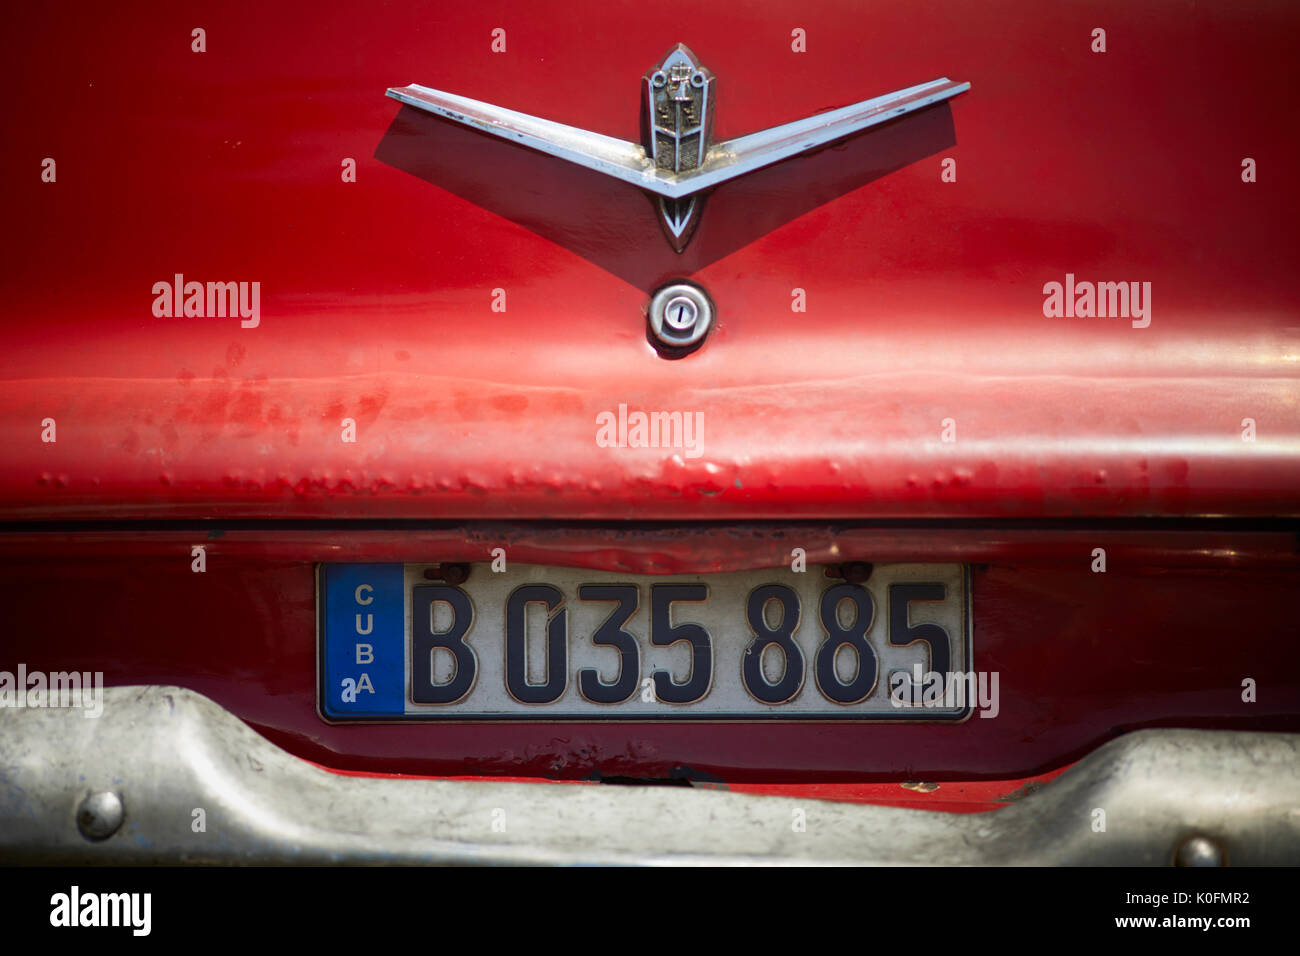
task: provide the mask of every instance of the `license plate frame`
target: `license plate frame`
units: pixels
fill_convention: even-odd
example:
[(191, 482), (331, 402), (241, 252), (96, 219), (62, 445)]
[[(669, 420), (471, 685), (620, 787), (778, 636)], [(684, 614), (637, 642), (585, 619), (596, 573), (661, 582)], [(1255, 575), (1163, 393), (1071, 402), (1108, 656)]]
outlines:
[[(412, 697), (412, 608), (415, 588), (451, 588), (443, 582), (423, 578), (429, 563), (317, 564), (317, 712), (326, 723), (661, 723), (666, 722), (963, 723), (974, 713), (974, 696), (947, 701), (955, 706), (889, 703), (890, 687), (900, 671), (917, 676), (917, 661), (898, 667), (899, 650), (929, 651), (934, 645), (924, 639), (901, 645), (889, 640), (891, 585), (944, 584), (943, 600), (908, 600), (905, 627), (918, 631), (937, 623), (949, 638), (949, 672), (974, 675), (971, 578), (969, 566), (950, 563), (877, 565), (868, 581), (858, 587), (824, 575), (822, 567), (801, 573), (782, 569), (663, 576), (600, 571), (544, 565), (511, 566), (509, 575), (494, 575), (488, 563), (471, 565), (471, 577), (457, 588), (470, 600), (472, 621), (463, 638), (477, 655), (474, 685), (454, 704), (418, 704)], [(680, 656), (686, 642), (694, 665), (694, 645), (682, 638), (673, 644), (649, 643), (652, 587), (702, 585), (708, 590), (706, 603), (686, 598), (670, 604), (669, 624), (679, 627), (696, 621), (702, 603), (713, 613), (745, 590), (747, 602), (763, 586), (784, 585), (797, 593), (799, 616), (790, 638), (800, 647), (804, 665), (803, 685), (783, 704), (760, 700), (746, 686), (747, 702), (736, 695), (732, 680), (722, 692), (712, 676), (705, 697), (685, 705), (658, 699), (657, 671), (669, 670), (669, 685), (692, 674), (691, 666), (654, 667), (647, 658), (663, 665), (663, 654)], [(526, 680), (537, 675), (539, 636), (560, 612), (593, 602), (602, 612), (565, 623), (566, 675), (563, 693), (554, 703), (513, 702), (512, 707), (494, 709), (480, 697), (475, 711), (467, 705), (482, 680), (501, 681), (509, 667), (510, 643), (505, 629), (493, 625), (507, 617), (505, 610), (483, 616), (477, 612), (493, 595), (539, 584), (552, 586), (564, 594), (559, 608), (527, 607), (524, 629)], [(862, 639), (873, 649), (878, 670), (875, 683), (862, 702), (846, 704), (830, 701), (815, 670), (819, 645), (830, 637), (820, 605), (808, 599), (814, 593), (824, 596), (834, 587), (857, 587), (871, 596), (873, 618)], [(577, 589), (588, 586), (636, 586), (639, 601), (625, 624), (640, 654), (636, 693), (621, 704), (593, 704), (585, 698), (573, 709), (581, 672), (598, 656), (598, 679), (605, 684), (616, 659), (627, 662), (620, 648), (593, 645), (593, 622), (617, 616), (615, 599), (578, 600)], [(761, 679), (745, 674), (744, 650), (758, 638), (748, 606), (740, 609), (726, 635), (708, 631), (716, 652), (710, 664), (713, 676), (723, 667), (740, 671), (739, 683), (761, 689), (787, 665), (787, 655), (766, 650), (760, 659)], [(837, 679), (855, 677), (861, 655), (841, 647), (831, 656)], [(365, 641), (342, 626), (337, 590), (352, 590), (350, 606), (344, 601)], [(774, 606), (789, 609), (778, 597), (768, 597), (758, 612), (771, 632), (781, 629)], [(861, 610), (859, 599), (840, 596), (835, 609), (841, 625), (857, 616), (846, 605)], [(351, 668), (356, 701), (344, 701), (347, 692), (339, 677)], [(793, 703), (818, 692), (829, 704), (820, 706)], [(498, 659), (506, 651), (502, 666), (480, 667), (485, 654)], [(358, 661), (339, 663), (349, 641)], [(365, 591), (347, 573), (369, 575)], [(575, 658), (566, 652), (576, 644), (590, 652)], [(401, 596), (400, 622), (395, 621), (395, 589)], [(373, 648), (376, 641), (387, 641), (385, 659)], [(647, 678), (654, 685), (653, 700), (645, 700)], [(372, 645), (365, 663), (357, 643)], [(391, 689), (400, 684), (400, 710)], [(431, 608), (431, 633), (440, 612)], [(845, 668), (840, 658), (851, 657), (855, 666)], [(386, 684), (382, 695), (374, 690), (377, 680)], [(717, 690), (711, 707), (700, 704)], [(924, 611), (942, 604), (940, 615)], [(835, 694), (836, 686), (829, 676), (825, 683)], [(372, 690), (358, 680), (366, 673)], [(392, 651), (400, 641), (401, 661)], [(486, 594), (484, 580), (496, 586)], [(931, 652), (919, 657), (931, 665)], [(783, 668), (772, 666), (778, 655)], [(626, 706), (634, 701), (651, 707)]]

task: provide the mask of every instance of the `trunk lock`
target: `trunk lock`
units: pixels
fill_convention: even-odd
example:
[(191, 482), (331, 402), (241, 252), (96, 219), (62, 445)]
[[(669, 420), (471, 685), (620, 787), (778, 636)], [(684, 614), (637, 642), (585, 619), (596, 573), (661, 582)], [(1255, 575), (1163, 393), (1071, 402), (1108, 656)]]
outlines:
[(648, 315), (650, 341), (667, 357), (677, 357), (698, 348), (712, 326), (714, 313), (713, 306), (703, 289), (691, 283), (677, 282), (663, 287), (654, 293), (649, 306)]

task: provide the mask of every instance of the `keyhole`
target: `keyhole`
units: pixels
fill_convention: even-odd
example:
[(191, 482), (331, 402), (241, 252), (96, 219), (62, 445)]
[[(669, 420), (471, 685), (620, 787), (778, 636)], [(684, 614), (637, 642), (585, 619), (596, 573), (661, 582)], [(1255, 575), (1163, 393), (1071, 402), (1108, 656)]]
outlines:
[(669, 327), (676, 331), (684, 331), (689, 329), (696, 323), (698, 312), (695, 303), (683, 297), (678, 297), (668, 303), (666, 310), (665, 319)]

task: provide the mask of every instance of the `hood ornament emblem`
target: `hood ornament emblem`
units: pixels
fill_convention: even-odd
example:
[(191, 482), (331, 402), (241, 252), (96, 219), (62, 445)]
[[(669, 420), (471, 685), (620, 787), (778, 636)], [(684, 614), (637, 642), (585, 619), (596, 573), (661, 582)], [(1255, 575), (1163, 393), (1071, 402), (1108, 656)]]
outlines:
[(710, 141), (716, 80), (684, 44), (678, 44), (642, 80), (643, 143), (636, 144), (420, 85), (388, 89), (385, 94), (405, 104), (623, 180), (653, 194), (664, 234), (677, 253), (685, 249), (698, 226), (707, 192), (722, 183), (965, 92), (971, 85), (942, 78), (720, 143)]
[[(679, 43), (657, 67), (646, 73), (642, 81), (645, 100), (643, 139), (645, 152), (655, 170), (676, 176), (700, 168), (709, 151), (715, 80), (706, 68), (702, 67), (688, 48)], [(671, 245), (680, 254), (689, 242), (700, 219), (705, 196), (697, 192), (677, 198), (657, 195), (659, 220)]]

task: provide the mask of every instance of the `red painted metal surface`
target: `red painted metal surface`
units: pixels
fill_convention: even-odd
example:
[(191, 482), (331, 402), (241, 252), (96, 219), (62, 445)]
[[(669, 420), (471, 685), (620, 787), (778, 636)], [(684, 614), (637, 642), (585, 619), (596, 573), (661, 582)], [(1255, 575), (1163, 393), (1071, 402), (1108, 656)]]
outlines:
[(0, 532), (0, 560), (64, 559), (110, 561), (122, 556), (188, 560), (191, 546), (202, 544), (212, 561), (389, 562), (488, 561), (494, 548), (505, 548), (512, 562), (646, 574), (706, 573), (778, 567), (790, 563), (793, 548), (803, 548), (810, 567), (846, 561), (996, 563), (1075, 572), (1090, 568), (1095, 547), (1104, 547), (1112, 564), (1134, 574), (1160, 574), (1173, 569), (1226, 570), (1294, 569), (1300, 561), (1294, 529), (1242, 531), (1205, 521), (1184, 530), (1043, 524), (1020, 527), (885, 526), (849, 523), (652, 524), (560, 525), (545, 523), (492, 523), (437, 527), (417, 524), (364, 531), (344, 525), (328, 530), (307, 530), (299, 525), (235, 529), (198, 523), (185, 530), (34, 530)]
[[(1037, 776), (1009, 780), (948, 782), (941, 785), (928, 781), (904, 781), (897, 783), (869, 784), (739, 784), (696, 782), (692, 786), (799, 799), (832, 801), (956, 813), (990, 812), (1007, 806), (1049, 783), (1069, 767), (1063, 767)], [(545, 778), (460, 776), (429, 778), (409, 775), (340, 770), (316, 764), (321, 768), (341, 775), (383, 779), (440, 779), (444, 780), (593, 785), (596, 781), (552, 781)]]
[(805, 799), (825, 800), (954, 813), (991, 812), (1005, 807), (1045, 786), (1067, 769), (1063, 767), (1046, 773), (1020, 779), (987, 781), (953, 781), (937, 784), (930, 781), (904, 781), (897, 783), (840, 785), (834, 784), (807, 784), (799, 785), (745, 784), (727, 785), (727, 789), (737, 792)]
[[(176, 682), (206, 693), (303, 758), (355, 771), (559, 777), (700, 775), (741, 785), (870, 786), (870, 782), (1020, 780), (1057, 768), (1120, 732), (1144, 725), (1300, 729), (1295, 521), (1300, 512), (1299, 182), (1290, 172), (1300, 141), (1291, 106), (1294, 5), (968, 4), (962, 2), (694, 4), (680, 12), (623, 0), (576, 11), (521, 1), (481, 7), (440, 3), (374, 11), (311, 3), (59, 12), (27, 4), (7, 15), (20, 43), (1, 66), (12, 89), (0, 173), (11, 237), (0, 263), (5, 302), (0, 370), (0, 665), (103, 670), (110, 684)], [(972, 562), (976, 666), (1002, 672), (1003, 714), (957, 726), (423, 726), (327, 726), (315, 715), (313, 562), (476, 560), (501, 543), (516, 561), (661, 574), (778, 566), (804, 546), (811, 564), (845, 559)], [(719, 77), (718, 140), (944, 75), (974, 84), (955, 101), (718, 189), (686, 254), (670, 251), (637, 190), (397, 106), (383, 89), (415, 81), (626, 139), (637, 138), (639, 74), (681, 40)], [(695, 355), (665, 362), (646, 341), (643, 308), (653, 287), (677, 275), (701, 282), (718, 306), (719, 327)], [(1043, 286), (1070, 273), (1083, 280), (1151, 282), (1151, 323), (1043, 316)], [(195, 281), (261, 282), (260, 319), (155, 317), (153, 286), (180, 273)], [(619, 408), (703, 413), (701, 450), (600, 448), (595, 416)], [(351, 518), (423, 521), (353, 532)], [(188, 549), (206, 545), (210, 570), (191, 575)], [(1092, 548), (1107, 548), (1109, 572), (1090, 573)], [(791, 29), (806, 30), (808, 53), (791, 52)], [(1240, 700), (1245, 677), (1259, 681), (1258, 702)], [(57, 182), (41, 181), (41, 158), (57, 160)], [(507, 30), (507, 53), (490, 52), (495, 27)], [(1095, 27), (1107, 29), (1107, 53), (1090, 50)], [(1241, 181), (1244, 157), (1258, 163), (1258, 182)], [(206, 30), (206, 53), (191, 52), (192, 29)], [(957, 160), (957, 182), (940, 181), (945, 158)], [(341, 441), (342, 419), (356, 420), (356, 443)], [(357, 182), (340, 179), (344, 158), (357, 161)], [(57, 421), (57, 442), (41, 441), (45, 418)]]
[[(102, 670), (108, 684), (179, 683), (208, 695), (298, 756), (341, 769), (440, 775), (500, 775), (578, 779), (596, 776), (659, 778), (686, 775), (738, 783), (846, 783), (1024, 778), (1058, 768), (1125, 730), (1157, 725), (1300, 731), (1300, 653), (1293, 607), (1300, 585), (1300, 561), (1285, 563), (1275, 535), (1237, 534), (1242, 554), (1273, 557), (1243, 567), (1143, 565), (1111, 560), (1105, 575), (1090, 572), (1090, 552), (1067, 541), (1055, 562), (1020, 561), (1004, 549), (998, 564), (973, 566), (972, 585), (974, 669), (999, 672), (1000, 709), (996, 718), (973, 717), (961, 725), (585, 724), (327, 725), (315, 713), (315, 560), (350, 560), (379, 552), (383, 543), (340, 532), (319, 532), (312, 542), (300, 537), (295, 554), (212, 539), (206, 573), (191, 573), (189, 542), (179, 535), (168, 550), (121, 533), (112, 557), (100, 541), (61, 540), (43, 548), (33, 540), (0, 556), (0, 605), (10, 610), (6, 652), (32, 669)], [(574, 530), (534, 556), (548, 563), (621, 568), (616, 531)], [(771, 545), (743, 527), (735, 529), (734, 565), (751, 566)], [(690, 537), (661, 531), (656, 553), (685, 556)], [(1257, 701), (1242, 700), (1244, 678), (1258, 682)], [(697, 556), (679, 566), (713, 567), (708, 558)], [(929, 538), (940, 552), (947, 533), (940, 529)], [(807, 546), (816, 553), (829, 547), (810, 534)], [(1199, 534), (1188, 532), (1184, 547), (1195, 553)]]
[[(23, 229), (5, 254), (6, 348), (0, 356), (0, 516), (44, 519), (161, 516), (688, 518), (1297, 514), (1300, 438), (1296, 396), (1300, 184), (1287, 172), (1300, 144), (1289, 101), (1294, 6), (1267, 2), (1243, 11), (1179, 2), (1154, 11), (1119, 2), (1073, 7), (949, 3), (697, 5), (679, 16), (620, 0), (561, 18), (535, 3), (395, 7), (364, 18), (349, 7), (202, 5), (123, 17), (116, 11), (83, 11), (70, 23), (35, 5), (10, 14), (25, 42), (3, 67), (28, 81), (6, 115), (10, 149), (1, 160), (10, 221)], [(639, 73), (681, 39), (720, 77), (715, 133), (719, 140), (945, 74), (974, 84), (954, 102), (718, 189), (685, 256), (670, 251), (643, 196), (630, 187), (397, 106), (383, 89), (414, 80), (623, 138), (637, 138)], [(717, 302), (720, 325), (700, 352), (676, 363), (657, 358), (646, 341), (642, 308), (653, 285), (678, 274), (701, 281)], [(260, 325), (245, 330), (238, 319), (154, 317), (152, 285), (180, 273), (196, 281), (261, 281)], [(1152, 282), (1152, 320), (1044, 318), (1042, 286), (1069, 273), (1081, 279)], [(595, 415), (618, 408), (704, 412), (702, 452), (597, 447)], [(58, 160), (57, 183), (40, 181), (40, 157)], [(941, 158), (958, 160), (957, 183), (940, 182)], [(1242, 157), (1258, 161), (1258, 183), (1241, 182)], [(507, 53), (490, 52), (492, 28), (507, 29)], [(791, 52), (791, 28), (807, 31), (808, 53)], [(39, 441), (44, 418), (58, 421), (58, 443)], [(1108, 29), (1108, 52), (1090, 51), (1095, 26)], [(207, 52), (191, 53), (192, 28), (207, 29)], [(342, 418), (356, 419), (357, 443), (340, 441)], [(357, 183), (341, 182), (343, 158), (357, 159)], [(792, 313), (792, 288), (806, 290), (808, 312)], [(1257, 421), (1257, 442), (1240, 440), (1245, 417)], [(507, 312), (490, 311), (495, 288), (507, 291)], [(941, 442), (943, 419), (955, 419), (957, 442)]]

